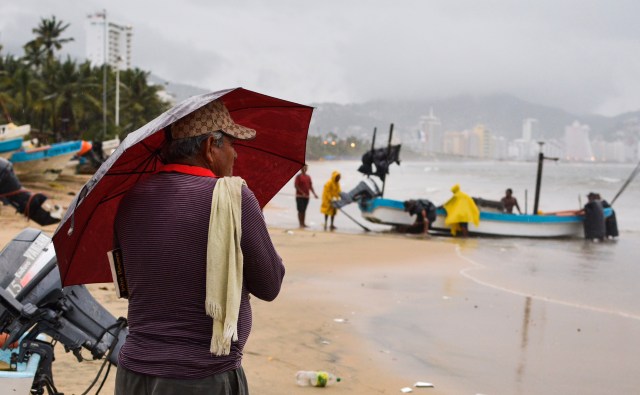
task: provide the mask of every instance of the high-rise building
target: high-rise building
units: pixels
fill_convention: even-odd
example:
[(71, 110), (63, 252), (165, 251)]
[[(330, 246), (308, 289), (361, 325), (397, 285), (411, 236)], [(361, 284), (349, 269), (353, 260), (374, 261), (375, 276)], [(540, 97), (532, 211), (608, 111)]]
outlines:
[(534, 126), (534, 124), (538, 122), (537, 119), (531, 118), (527, 118), (523, 120), (522, 135), (522, 140), (527, 141), (529, 141), (536, 137), (533, 132)]
[(424, 116), (420, 117), (420, 123), (419, 140), (423, 147), (423, 152), (439, 153), (443, 151), (443, 138), (441, 128), (441, 120), (435, 116), (433, 112), (433, 108), (430, 108), (430, 112), (428, 116)]
[(469, 156), (487, 159), (493, 157), (494, 153), (494, 141), (493, 135), (490, 130), (483, 125), (476, 125), (475, 127), (469, 136)]
[(105, 62), (114, 68), (118, 67), (121, 71), (131, 68), (131, 60), (132, 26), (128, 25), (124, 25), (112, 22), (107, 19), (106, 10), (88, 15), (85, 25), (86, 35), (86, 56), (93, 66), (101, 66)]
[(570, 126), (565, 127), (565, 134), (564, 138), (565, 142), (565, 158), (569, 160), (584, 161), (590, 161), (594, 160), (593, 152), (589, 138), (589, 133), (590, 129), (588, 125), (581, 125), (578, 121), (574, 121)]

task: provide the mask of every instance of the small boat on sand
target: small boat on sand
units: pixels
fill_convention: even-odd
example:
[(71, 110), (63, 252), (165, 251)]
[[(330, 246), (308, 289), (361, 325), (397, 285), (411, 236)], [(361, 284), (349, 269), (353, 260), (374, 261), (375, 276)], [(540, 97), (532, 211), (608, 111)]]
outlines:
[(16, 151), (22, 148), (23, 141), (22, 137), (15, 138), (6, 140), (0, 140), (0, 157), (8, 159), (14, 151)]
[(21, 176), (41, 178), (50, 181), (55, 180), (62, 172), (71, 158), (82, 148), (82, 140), (59, 143), (36, 148), (14, 152), (10, 157), (15, 173)]
[(26, 135), (30, 132), (30, 125), (28, 124), (18, 126), (13, 123), (6, 124), (0, 125), (0, 141), (8, 140), (17, 138), (21, 138)]
[[(571, 211), (535, 215), (527, 214), (520, 215), (504, 213), (497, 211), (487, 211), (480, 205), (480, 221), (477, 227), (469, 222), (469, 234), (474, 235), (512, 237), (546, 238), (583, 237), (584, 233), (583, 227), (584, 215), (577, 215)], [(360, 201), (359, 205), (363, 218), (371, 222), (399, 227), (411, 226), (415, 221), (415, 217), (404, 211), (404, 202), (402, 201), (377, 197)], [(441, 207), (436, 210), (436, 219), (431, 227), (431, 232), (450, 233), (450, 227), (445, 225), (446, 211)], [(604, 208), (605, 216), (609, 217), (612, 213), (612, 208)]]

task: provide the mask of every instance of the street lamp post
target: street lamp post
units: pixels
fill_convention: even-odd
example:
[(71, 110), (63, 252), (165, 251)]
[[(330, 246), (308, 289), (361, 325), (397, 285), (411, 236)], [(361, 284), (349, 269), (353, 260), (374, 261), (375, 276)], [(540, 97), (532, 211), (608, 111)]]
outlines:
[(119, 111), (120, 91), (120, 87), (119, 89), (120, 83), (119, 76), (122, 57), (118, 56), (116, 66), (116, 76), (115, 99), (115, 127), (119, 126)]
[(107, 14), (106, 9), (103, 9), (103, 36), (103, 77), (103, 120), (102, 137), (100, 140), (104, 139), (106, 135), (107, 121), (107, 67), (108, 61), (107, 57), (108, 51), (108, 29)]

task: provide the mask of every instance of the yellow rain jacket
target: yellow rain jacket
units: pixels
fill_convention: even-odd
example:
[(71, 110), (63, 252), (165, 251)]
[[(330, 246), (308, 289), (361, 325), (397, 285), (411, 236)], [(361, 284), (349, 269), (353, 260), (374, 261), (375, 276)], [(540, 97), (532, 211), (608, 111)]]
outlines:
[(459, 229), (459, 223), (472, 223), (478, 226), (480, 214), (479, 210), (471, 197), (460, 190), (460, 186), (457, 184), (450, 188), (454, 195), (443, 206), (447, 213), (445, 220), (445, 224), (451, 227), (451, 232), (454, 236)]
[(321, 213), (329, 216), (333, 216), (337, 213), (337, 209), (331, 205), (331, 201), (340, 199), (340, 195), (341, 189), (339, 183), (337, 179), (340, 174), (338, 171), (334, 171), (332, 174), (330, 179), (324, 186), (322, 197), (322, 203), (320, 209)]

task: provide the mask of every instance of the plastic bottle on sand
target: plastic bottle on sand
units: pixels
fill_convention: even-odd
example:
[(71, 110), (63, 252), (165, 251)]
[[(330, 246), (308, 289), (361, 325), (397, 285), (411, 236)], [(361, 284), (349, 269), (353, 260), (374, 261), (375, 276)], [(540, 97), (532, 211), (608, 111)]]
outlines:
[(322, 371), (298, 371), (296, 374), (296, 381), (299, 386), (306, 386), (325, 387), (336, 383), (341, 381), (340, 378), (335, 376), (334, 374)]

